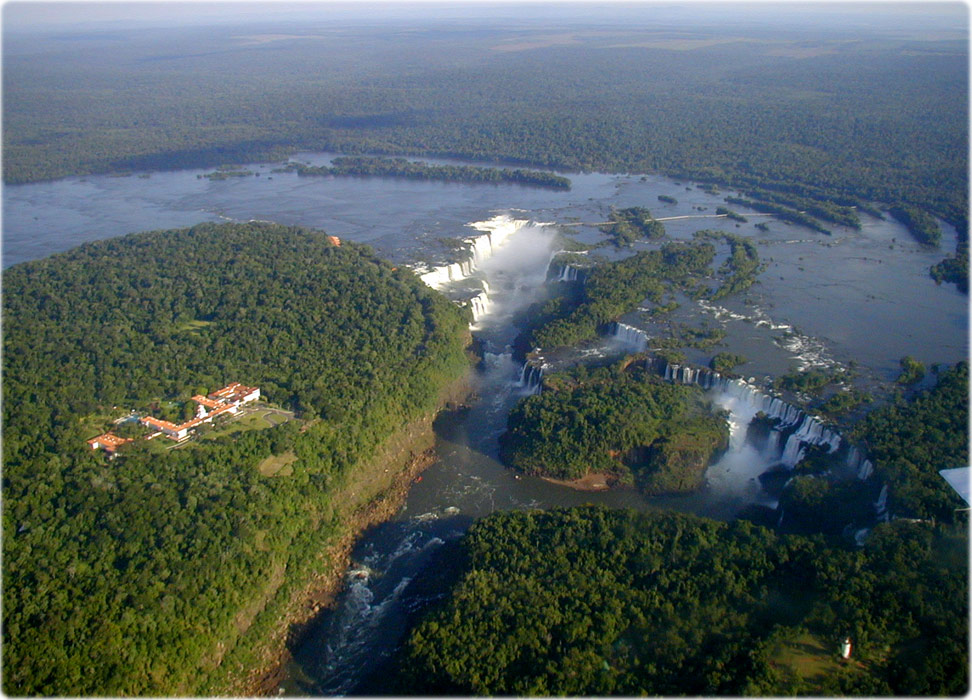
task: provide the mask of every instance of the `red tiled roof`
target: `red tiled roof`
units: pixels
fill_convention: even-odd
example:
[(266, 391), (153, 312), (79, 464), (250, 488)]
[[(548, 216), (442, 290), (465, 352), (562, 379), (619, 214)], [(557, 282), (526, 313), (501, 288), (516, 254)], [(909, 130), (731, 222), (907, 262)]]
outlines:
[(192, 400), (208, 408), (214, 409), (221, 405), (218, 401), (205, 397), (201, 395), (192, 396)]
[(128, 442), (132, 442), (132, 438), (124, 438), (117, 436), (110, 432), (104, 434), (88, 440), (87, 443), (94, 449), (97, 444), (107, 451), (114, 452), (117, 447)]

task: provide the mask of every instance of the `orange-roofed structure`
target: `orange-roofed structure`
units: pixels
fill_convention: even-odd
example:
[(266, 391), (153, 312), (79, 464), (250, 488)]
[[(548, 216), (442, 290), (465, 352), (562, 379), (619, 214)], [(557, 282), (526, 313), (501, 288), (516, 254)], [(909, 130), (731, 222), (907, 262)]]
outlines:
[(133, 440), (130, 438), (123, 438), (109, 432), (86, 441), (92, 449), (102, 449), (108, 453), (113, 454), (119, 446)]
[(244, 386), (238, 382), (234, 382), (216, 391), (209, 394), (208, 398), (221, 404), (232, 403), (240, 405), (259, 399), (260, 395), (260, 388)]
[(144, 425), (152, 428), (173, 440), (180, 441), (187, 439), (191, 430), (199, 425), (211, 422), (216, 416), (224, 413), (232, 415), (238, 412), (241, 405), (260, 399), (260, 388), (242, 385), (238, 382), (234, 382), (204, 397), (200, 395), (193, 396), (192, 400), (199, 404), (200, 409), (196, 417), (178, 425), (169, 421), (161, 420), (150, 416), (144, 417), (139, 421)]
[(196, 395), (192, 397), (192, 400), (201, 405), (209, 409), (214, 409), (220, 406), (220, 402), (201, 395)]
[[(187, 439), (191, 430), (202, 424), (211, 422), (216, 416), (224, 414), (237, 414), (242, 405), (260, 399), (260, 388), (241, 385), (239, 382), (234, 382), (206, 396), (199, 395), (193, 396), (192, 400), (199, 404), (196, 417), (180, 424), (146, 415), (138, 420), (141, 424), (155, 431), (147, 440), (161, 434), (179, 442)], [(128, 438), (120, 438), (110, 432), (87, 441), (93, 449), (103, 449), (112, 454), (119, 445), (132, 441)]]
[(339, 237), (335, 236), (329, 236), (327, 237), (329, 241), (329, 242), (333, 244), (334, 246), (339, 247), (341, 246), (341, 241)]

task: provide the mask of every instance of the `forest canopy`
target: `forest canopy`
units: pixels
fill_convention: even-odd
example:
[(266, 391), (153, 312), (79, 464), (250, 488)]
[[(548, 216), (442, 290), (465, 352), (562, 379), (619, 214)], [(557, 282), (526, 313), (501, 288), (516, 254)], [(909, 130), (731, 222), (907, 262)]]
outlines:
[[(15, 695), (209, 695), (238, 664), (221, 663), (224, 657), (262, 634), (272, 622), (274, 595), (294, 590), (320, 564), (320, 549), (345, 526), (333, 496), (392, 434), (436, 408), (442, 389), (466, 371), (467, 318), (456, 306), (421, 283), (414, 274), (377, 259), (367, 247), (344, 241), (339, 247), (322, 232), (269, 224), (201, 224), (197, 227), (103, 240), (35, 262), (13, 266), (4, 272), (3, 401), (3, 632), (4, 692)], [(268, 400), (295, 411), (300, 420), (190, 443), (167, 450), (160, 439), (125, 444), (111, 461), (85, 443), (130, 410), (210, 391), (232, 380), (259, 387)], [(265, 477), (257, 467), (275, 455), (288, 469)]]
[(529, 474), (572, 480), (594, 473), (605, 474), (621, 484), (636, 484), (641, 491), (651, 494), (685, 492), (698, 488), (714, 452), (728, 444), (726, 420), (704, 404), (701, 388), (667, 383), (640, 366), (620, 365), (590, 371), (583, 367), (545, 377), (543, 392), (520, 401), (510, 413), (507, 432), (501, 437), (501, 457), (507, 465)]
[(380, 176), (410, 179), (492, 184), (505, 183), (566, 190), (570, 189), (571, 183), (568, 178), (551, 173), (532, 170), (501, 168), (488, 168), (458, 165), (437, 165), (400, 158), (383, 158), (356, 156), (336, 157), (330, 166), (311, 166), (299, 163), (290, 163), (282, 169), (296, 171), (299, 176)]
[[(777, 534), (743, 520), (728, 524), (670, 512), (638, 512), (586, 507), (548, 511), (497, 512), (476, 523), (461, 543), (461, 574), (448, 597), (411, 632), (400, 662), (402, 692), (418, 695), (610, 696), (961, 695), (968, 689), (967, 534), (926, 523), (895, 522), (877, 527), (863, 549), (852, 551), (826, 544), (822, 539)], [(837, 653), (846, 638), (852, 641), (852, 659), (843, 663)]]

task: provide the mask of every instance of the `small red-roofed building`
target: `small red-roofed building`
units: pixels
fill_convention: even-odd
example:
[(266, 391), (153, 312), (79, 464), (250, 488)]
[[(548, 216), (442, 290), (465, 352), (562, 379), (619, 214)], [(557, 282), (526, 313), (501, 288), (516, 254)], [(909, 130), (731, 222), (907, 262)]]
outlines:
[(329, 241), (329, 242), (333, 244), (336, 248), (341, 246), (341, 241), (339, 237), (335, 236), (329, 236), (327, 237)]
[(122, 438), (110, 432), (106, 433), (86, 441), (93, 450), (101, 449), (112, 455), (119, 446), (133, 440), (130, 438)]

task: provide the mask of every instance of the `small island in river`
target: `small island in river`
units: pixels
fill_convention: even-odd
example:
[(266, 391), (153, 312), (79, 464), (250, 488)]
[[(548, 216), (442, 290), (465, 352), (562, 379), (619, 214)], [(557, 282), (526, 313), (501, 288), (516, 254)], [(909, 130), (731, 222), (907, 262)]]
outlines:
[(518, 403), (510, 413), (507, 432), (501, 437), (501, 457), (510, 467), (528, 474), (554, 479), (583, 490), (600, 490), (612, 484), (633, 485), (646, 494), (683, 493), (701, 487), (706, 469), (715, 453), (728, 445), (728, 430), (724, 418), (710, 410), (700, 388), (666, 383), (642, 365), (620, 362), (616, 366), (591, 370), (581, 367), (556, 375), (545, 383), (545, 391)]

